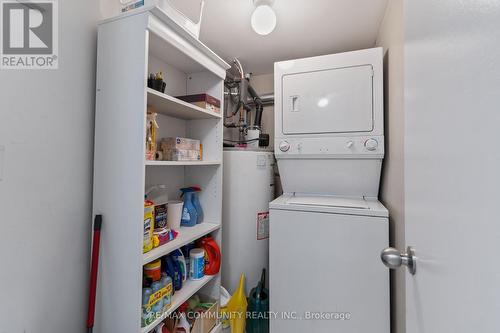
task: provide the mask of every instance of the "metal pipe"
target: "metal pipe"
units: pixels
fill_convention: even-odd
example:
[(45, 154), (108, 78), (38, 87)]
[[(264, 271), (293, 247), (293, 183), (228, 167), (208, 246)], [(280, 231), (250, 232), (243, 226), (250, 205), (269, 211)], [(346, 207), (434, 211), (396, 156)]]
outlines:
[[(274, 93), (267, 93), (265, 94), (261, 94), (260, 96), (263, 106), (270, 106), (274, 105)], [(254, 103), (253, 99), (249, 97), (248, 99), (247, 97), (247, 104), (250, 105), (254, 105)]]

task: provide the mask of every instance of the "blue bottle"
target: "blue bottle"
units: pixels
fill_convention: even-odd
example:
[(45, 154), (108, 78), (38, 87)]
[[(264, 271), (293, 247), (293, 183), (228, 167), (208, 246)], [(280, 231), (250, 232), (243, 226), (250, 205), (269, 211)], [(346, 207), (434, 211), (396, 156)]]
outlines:
[(198, 216), (196, 208), (193, 203), (193, 197), (194, 193), (192, 189), (188, 188), (181, 189), (184, 202), (183, 204), (183, 208), (181, 220), (181, 226), (190, 227), (197, 225)]
[(197, 223), (198, 224), (202, 223), (204, 218), (204, 213), (201, 204), (199, 200), (199, 193), (197, 193), (201, 191), (201, 188), (196, 186), (191, 186), (193, 187), (189, 187), (193, 190), (194, 194), (193, 199), (193, 203), (197, 211), (198, 216)]
[(168, 256), (163, 257), (163, 261), (164, 265), (162, 265), (165, 269), (165, 271), (170, 278), (172, 279), (173, 287), (173, 293), (174, 295), (176, 290), (177, 291), (181, 289), (183, 285), (182, 274), (180, 264), (173, 259), (172, 256), (168, 255)]

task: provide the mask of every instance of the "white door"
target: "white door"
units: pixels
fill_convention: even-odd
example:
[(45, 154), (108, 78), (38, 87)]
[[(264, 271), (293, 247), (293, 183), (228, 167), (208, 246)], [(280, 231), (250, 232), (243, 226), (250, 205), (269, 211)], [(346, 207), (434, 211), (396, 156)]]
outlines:
[(407, 274), (406, 285), (406, 321), (407, 333), (500, 333), (500, 262), (498, 258), (500, 239), (500, 105), (500, 1), (419, 0), (405, 2), (405, 128), (405, 212), (406, 244), (414, 247), (417, 255), (417, 271), (415, 275)]
[(372, 65), (356, 66), (290, 74), (282, 76), (283, 134), (311, 134), (332, 133), (369, 132), (373, 130), (374, 123), (373, 116), (373, 79), (374, 73)]

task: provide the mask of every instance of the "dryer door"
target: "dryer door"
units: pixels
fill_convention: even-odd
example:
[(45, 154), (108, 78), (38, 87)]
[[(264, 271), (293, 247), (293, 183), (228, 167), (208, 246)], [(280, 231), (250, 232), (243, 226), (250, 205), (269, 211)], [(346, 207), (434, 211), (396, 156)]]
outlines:
[(334, 133), (372, 132), (374, 126), (373, 113), (373, 69), (371, 65), (358, 66), (284, 75), (282, 79), (282, 114), (283, 120), (282, 125), (284, 134), (311, 134)]

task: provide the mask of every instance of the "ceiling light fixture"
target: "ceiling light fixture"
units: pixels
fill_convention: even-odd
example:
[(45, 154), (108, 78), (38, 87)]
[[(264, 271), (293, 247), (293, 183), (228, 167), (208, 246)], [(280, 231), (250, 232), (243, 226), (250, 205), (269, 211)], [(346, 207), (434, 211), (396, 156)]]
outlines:
[(271, 33), (275, 29), (277, 21), (276, 14), (272, 8), (273, 0), (253, 0), (254, 4), (256, 7), (251, 17), (251, 25), (253, 29), (257, 34), (262, 35), (267, 35)]

